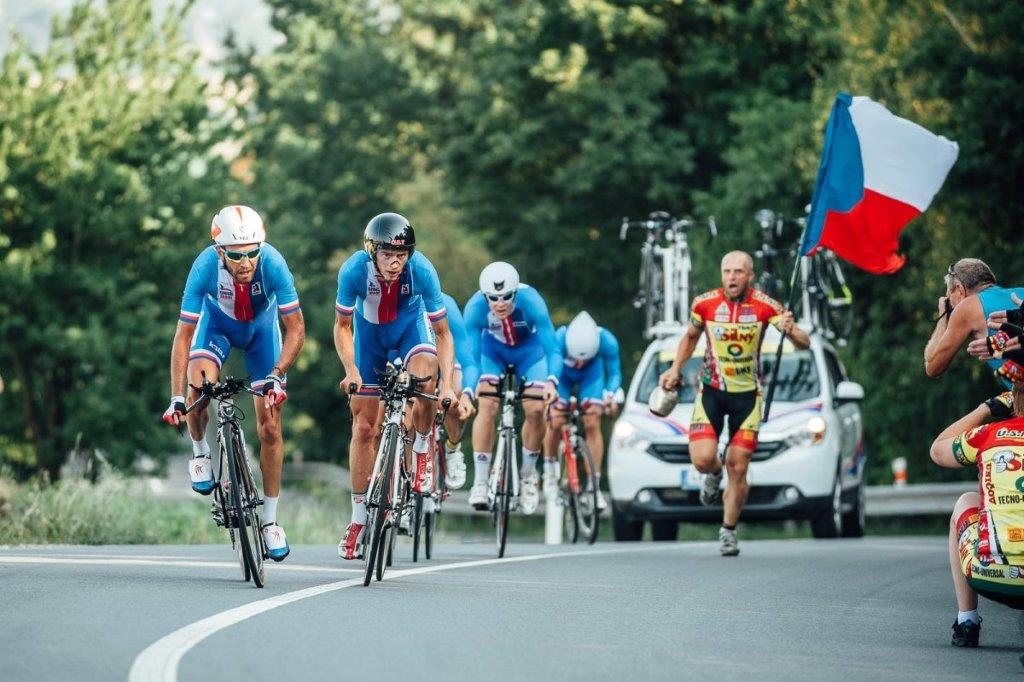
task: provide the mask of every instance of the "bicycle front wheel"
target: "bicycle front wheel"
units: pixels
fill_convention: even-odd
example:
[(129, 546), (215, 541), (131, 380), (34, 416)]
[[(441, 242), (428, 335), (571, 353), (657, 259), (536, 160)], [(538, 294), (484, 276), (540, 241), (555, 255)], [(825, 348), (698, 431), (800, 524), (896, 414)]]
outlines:
[(243, 573), (247, 573), (252, 580), (255, 587), (260, 588), (264, 586), (264, 573), (262, 541), (258, 515), (256, 511), (256, 497), (251, 479), (249, 480), (243, 445), (237, 425), (228, 423), (222, 427), (222, 438), (225, 445), (229, 471), (231, 501), (237, 521), (243, 567)]
[(506, 547), (512, 497), (514, 493), (514, 474), (513, 469), (515, 462), (514, 454), (517, 440), (511, 435), (503, 440), (503, 447), (499, 457), (500, 463), (500, 476), (497, 482), (497, 495), (496, 504), (497, 510), (496, 539), (499, 559), (503, 557)]
[(382, 447), (381, 456), (383, 460), (376, 476), (370, 483), (369, 492), (367, 496), (367, 521), (364, 531), (364, 586), (368, 586), (378, 565), (383, 559), (385, 536), (385, 523), (388, 511), (387, 506), (391, 504), (390, 488), (393, 475), (399, 438), (397, 428), (392, 426), (386, 426), (382, 439)]

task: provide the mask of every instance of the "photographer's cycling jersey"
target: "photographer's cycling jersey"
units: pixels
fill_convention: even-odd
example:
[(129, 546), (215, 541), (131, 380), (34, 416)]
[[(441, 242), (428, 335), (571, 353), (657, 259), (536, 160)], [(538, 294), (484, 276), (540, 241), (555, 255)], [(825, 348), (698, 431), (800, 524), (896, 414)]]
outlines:
[(228, 270), (213, 245), (203, 250), (193, 263), (185, 285), (179, 316), (180, 321), (189, 324), (196, 324), (205, 308), (222, 323), (245, 323), (254, 321), (260, 314), (276, 305), (281, 315), (292, 315), (300, 309), (298, 297), (294, 284), (294, 280), (282, 255), (271, 244), (263, 243), (252, 282), (245, 284), (237, 282)]
[(769, 323), (776, 324), (784, 309), (781, 304), (757, 289), (750, 288), (744, 298), (735, 302), (728, 299), (720, 287), (695, 298), (691, 311), (690, 322), (696, 329), (706, 331), (707, 341), (704, 366), (699, 377), (704, 385), (727, 392), (745, 392), (759, 389), (761, 380), (760, 361), (760, 349), (764, 329)]
[[(979, 472), (981, 507), (979, 511), (977, 555), (982, 564), (1000, 564), (1024, 568), (1024, 416), (983, 425), (959, 435), (953, 441), (952, 448), (955, 459), (964, 466), (976, 465)], [(998, 577), (981, 574), (972, 577)], [(1024, 589), (1024, 574), (1019, 585)]]
[(520, 283), (515, 299), (512, 313), (502, 321), (491, 312), (486, 297), (478, 290), (465, 305), (464, 316), (472, 355), (478, 362), (483, 379), (496, 379), (508, 363), (515, 365), (518, 375), (526, 374), (528, 382), (535, 384), (547, 379), (557, 383), (562, 364), (562, 356), (558, 348), (547, 307), (539, 293), (532, 287)]

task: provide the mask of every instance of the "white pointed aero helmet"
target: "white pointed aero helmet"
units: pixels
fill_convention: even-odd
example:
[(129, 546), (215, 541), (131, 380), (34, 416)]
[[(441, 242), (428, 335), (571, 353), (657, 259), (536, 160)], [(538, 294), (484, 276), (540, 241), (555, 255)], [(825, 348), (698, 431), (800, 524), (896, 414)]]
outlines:
[(581, 362), (589, 361), (598, 354), (600, 343), (600, 332), (598, 326), (588, 312), (582, 310), (568, 325), (565, 338), (567, 354), (571, 359)]
[(498, 261), (487, 265), (482, 271), (479, 278), (479, 287), (483, 294), (492, 300), (509, 300), (516, 292), (520, 283), (518, 271), (509, 263)]
[(211, 236), (216, 244), (220, 246), (255, 243), (261, 244), (265, 241), (266, 235), (264, 224), (258, 213), (250, 207), (239, 205), (233, 205), (222, 208), (214, 217), (211, 224)]
[(649, 408), (652, 413), (662, 417), (667, 417), (672, 412), (676, 405), (678, 400), (677, 392), (675, 390), (669, 391), (658, 385), (654, 389), (651, 393), (648, 402)]

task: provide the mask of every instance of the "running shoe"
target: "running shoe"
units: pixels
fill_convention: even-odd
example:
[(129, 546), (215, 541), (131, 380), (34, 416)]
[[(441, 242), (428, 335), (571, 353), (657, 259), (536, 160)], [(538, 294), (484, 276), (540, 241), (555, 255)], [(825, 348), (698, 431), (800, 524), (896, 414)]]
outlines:
[(951, 646), (964, 647), (974, 648), (979, 646), (979, 641), (981, 624), (968, 620), (963, 623), (959, 623), (955, 621), (952, 627), (952, 633)]
[(740, 552), (738, 544), (737, 535), (735, 530), (729, 530), (725, 528), (719, 528), (720, 552), (722, 556), (737, 556)]
[(717, 472), (705, 474), (703, 484), (699, 494), (699, 501), (704, 506), (711, 506), (720, 503), (722, 497), (720, 487), (723, 476), (723, 470), (721, 469)]

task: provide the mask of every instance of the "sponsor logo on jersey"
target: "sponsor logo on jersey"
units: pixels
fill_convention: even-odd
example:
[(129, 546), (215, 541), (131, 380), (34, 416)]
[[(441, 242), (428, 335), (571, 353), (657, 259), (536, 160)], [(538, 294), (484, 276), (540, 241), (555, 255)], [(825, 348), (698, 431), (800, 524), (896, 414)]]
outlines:
[(716, 308), (714, 315), (715, 321), (724, 322), (729, 321), (730, 317), (730, 311), (727, 303), (723, 302)]
[(410, 285), (407, 283), (405, 283), (401, 285), (400, 292), (402, 295), (409, 295), (410, 293)]
[(757, 315), (740, 315), (737, 320), (741, 323), (751, 323), (757, 321)]
[(712, 330), (716, 341), (751, 343), (757, 338), (757, 327), (746, 326), (748, 327), (717, 327)]
[(996, 430), (996, 438), (1002, 438), (1018, 440), (1024, 440), (1024, 431), (1003, 427)]
[(223, 300), (229, 300), (233, 298), (234, 292), (232, 288), (222, 283), (218, 283), (218, 297)]
[(378, 285), (376, 281), (368, 281), (368, 295), (379, 295), (381, 292), (380, 286)]
[(219, 355), (224, 355), (223, 351), (216, 343), (216, 342), (211, 340), (207, 345)]
[(1024, 528), (1015, 527), (1007, 528), (1008, 537), (1011, 542), (1024, 542)]
[(251, 287), (251, 295), (257, 296), (262, 294), (262, 290), (261, 286), (259, 282), (254, 282)]
[(741, 344), (735, 343), (729, 343), (726, 347), (726, 352), (733, 357), (737, 357), (743, 354), (744, 348)]
[(1008, 471), (1017, 471), (1021, 469), (1022, 461), (1016, 457), (1016, 452), (1009, 450), (1002, 450), (993, 454), (992, 459), (993, 465), (997, 473), (1002, 473)]

